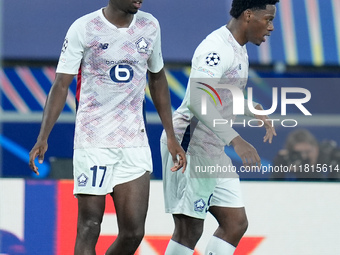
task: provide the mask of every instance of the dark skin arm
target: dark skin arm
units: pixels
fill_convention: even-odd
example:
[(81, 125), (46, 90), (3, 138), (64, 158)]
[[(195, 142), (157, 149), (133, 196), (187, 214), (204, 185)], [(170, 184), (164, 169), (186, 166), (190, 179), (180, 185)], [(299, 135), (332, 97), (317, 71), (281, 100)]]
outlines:
[(50, 91), (45, 105), (41, 127), (36, 143), (32, 149), (29, 154), (29, 165), (32, 170), (39, 176), (38, 168), (34, 162), (35, 158), (38, 157), (39, 163), (43, 163), (45, 152), (47, 151), (48, 145), (47, 141), (51, 131), (65, 105), (66, 100), (68, 93), (68, 89), (73, 79), (74, 75), (57, 73), (55, 80)]
[(187, 164), (186, 159), (185, 153), (183, 149), (178, 142), (175, 136), (173, 128), (171, 107), (169, 90), (168, 85), (165, 74), (164, 69), (159, 72), (155, 73), (148, 72), (149, 82), (149, 87), (152, 99), (155, 106), (157, 110), (161, 120), (167, 136), (167, 143), (170, 154), (171, 153), (174, 164), (174, 167), (171, 168), (171, 171), (176, 171), (183, 168), (182, 172), (184, 172)]
[[(234, 147), (235, 152), (239, 155), (242, 160), (244, 166), (248, 166), (253, 165), (261, 166), (261, 161), (259, 156), (255, 148), (250, 144), (244, 140), (241, 136), (236, 136), (231, 142), (231, 143)], [(277, 136), (275, 129), (275, 127), (271, 125), (269, 121), (265, 121), (269, 118), (268, 117), (263, 115), (255, 115), (255, 119), (256, 118), (263, 121), (265, 129), (266, 129), (266, 133), (263, 139), (263, 142), (267, 142), (272, 143), (273, 136)], [(258, 104), (255, 108), (258, 110), (263, 110), (262, 106)], [(258, 124), (261, 125), (261, 123)]]

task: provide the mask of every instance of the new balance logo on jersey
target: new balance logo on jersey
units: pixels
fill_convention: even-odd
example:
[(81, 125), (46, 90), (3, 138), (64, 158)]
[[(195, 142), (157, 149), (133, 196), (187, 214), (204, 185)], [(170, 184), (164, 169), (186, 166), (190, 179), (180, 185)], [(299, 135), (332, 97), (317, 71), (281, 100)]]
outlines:
[(140, 53), (147, 53), (148, 49), (148, 45), (149, 45), (146, 40), (143, 37), (141, 38), (136, 42), (137, 50)]
[(104, 50), (108, 49), (109, 44), (107, 43), (100, 43), (98, 47), (99, 48)]

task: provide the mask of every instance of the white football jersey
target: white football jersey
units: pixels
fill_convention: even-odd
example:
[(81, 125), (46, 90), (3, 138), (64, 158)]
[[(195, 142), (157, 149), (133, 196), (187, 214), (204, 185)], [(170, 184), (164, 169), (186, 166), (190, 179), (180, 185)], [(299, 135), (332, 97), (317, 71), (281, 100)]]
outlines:
[(111, 148), (148, 146), (148, 143), (143, 116), (143, 102), (145, 94), (146, 80), (146, 70), (155, 73), (159, 72), (164, 66), (161, 51), (160, 26), (157, 20), (150, 14), (140, 11), (134, 15), (133, 20), (128, 28), (117, 28), (104, 17), (102, 9), (81, 17), (75, 21), (68, 30), (61, 53), (56, 73), (78, 74), (77, 91), (79, 103), (77, 111), (75, 133), (74, 148)]
[[(205, 38), (197, 48), (192, 59), (192, 67), (190, 77), (191, 81), (194, 78), (202, 78), (209, 83), (209, 79), (221, 81), (227, 80), (229, 85), (234, 85), (243, 91), (247, 83), (249, 63), (246, 46), (240, 46), (226, 26), (223, 26), (213, 32)], [(193, 103), (190, 94), (195, 88), (191, 88), (190, 79), (189, 81), (184, 99), (180, 107), (174, 112), (173, 119), (174, 127), (176, 135), (179, 141), (182, 141), (182, 145), (189, 155), (194, 155), (217, 158), (224, 152), (224, 146), (229, 145), (232, 139), (239, 135), (230, 125), (221, 125), (217, 128), (212, 127), (212, 120), (200, 120), (190, 124), (193, 115), (187, 106)], [(223, 89), (216, 89), (221, 99), (221, 104), (216, 109), (220, 119), (225, 119), (229, 121), (235, 119), (232, 110), (232, 97), (230, 91)], [(162, 141), (166, 143), (164, 131)], [(192, 133), (192, 137), (190, 137), (190, 128)], [(209, 111), (207, 117), (211, 116)]]

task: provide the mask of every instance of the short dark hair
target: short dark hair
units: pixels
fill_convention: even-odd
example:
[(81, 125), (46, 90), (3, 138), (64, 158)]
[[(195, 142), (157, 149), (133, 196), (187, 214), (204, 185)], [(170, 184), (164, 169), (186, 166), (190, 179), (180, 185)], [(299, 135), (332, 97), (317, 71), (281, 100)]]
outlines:
[(232, 7), (230, 11), (230, 15), (235, 18), (239, 18), (242, 13), (246, 10), (248, 9), (255, 10), (262, 9), (262, 10), (266, 9), (266, 6), (269, 5), (274, 5), (280, 1), (278, 0), (233, 0), (232, 5)]

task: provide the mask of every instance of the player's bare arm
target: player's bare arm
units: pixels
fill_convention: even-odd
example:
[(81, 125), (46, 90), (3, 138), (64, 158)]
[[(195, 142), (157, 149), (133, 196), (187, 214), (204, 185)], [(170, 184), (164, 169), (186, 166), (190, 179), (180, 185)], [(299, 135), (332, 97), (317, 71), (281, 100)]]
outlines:
[[(264, 137), (263, 138), (263, 142), (267, 142), (268, 141), (271, 145), (273, 137), (273, 136), (277, 136), (276, 131), (274, 125), (271, 121), (268, 121), (268, 116), (264, 115), (255, 115), (255, 119), (256, 118), (262, 121), (261, 124), (264, 123), (264, 126), (266, 130), (266, 133)], [(259, 110), (263, 110), (262, 106), (259, 104), (257, 105), (256, 105), (255, 109)]]
[(38, 168), (34, 162), (35, 158), (38, 157), (39, 163), (42, 163), (44, 159), (44, 155), (48, 147), (47, 140), (50, 133), (60, 114), (64, 107), (68, 93), (68, 89), (73, 79), (74, 75), (57, 73), (56, 77), (46, 101), (43, 116), (41, 127), (36, 143), (32, 149), (29, 154), (29, 165), (32, 170), (39, 176)]
[(158, 112), (162, 122), (165, 131), (167, 136), (167, 142), (169, 151), (171, 154), (173, 159), (174, 165), (171, 169), (171, 171), (176, 171), (182, 168), (183, 173), (185, 171), (187, 162), (186, 161), (186, 157), (184, 151), (178, 142), (175, 136), (173, 128), (172, 119), (171, 105), (169, 92), (168, 85), (165, 74), (164, 69), (161, 69), (158, 73), (154, 73), (148, 72), (149, 78), (149, 87), (151, 96), (154, 104)]

